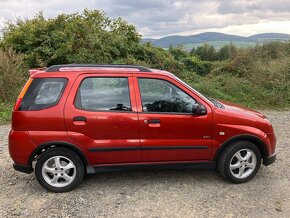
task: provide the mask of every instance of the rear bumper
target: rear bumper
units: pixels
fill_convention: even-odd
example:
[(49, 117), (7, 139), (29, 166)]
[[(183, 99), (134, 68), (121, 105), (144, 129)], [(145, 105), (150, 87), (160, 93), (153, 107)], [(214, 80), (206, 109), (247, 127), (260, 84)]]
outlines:
[(276, 158), (276, 154), (273, 155), (269, 157), (264, 158), (263, 161), (263, 165), (267, 166), (275, 162)]
[(27, 165), (13, 164), (13, 168), (18, 171), (23, 172), (29, 174), (33, 172), (33, 168), (31, 166)]

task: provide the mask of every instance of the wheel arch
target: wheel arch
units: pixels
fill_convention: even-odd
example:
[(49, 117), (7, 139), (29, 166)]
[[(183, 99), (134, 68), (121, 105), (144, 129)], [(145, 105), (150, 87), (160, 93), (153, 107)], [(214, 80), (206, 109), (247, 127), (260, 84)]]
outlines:
[(227, 147), (233, 143), (239, 141), (247, 141), (251, 142), (257, 146), (261, 153), (262, 157), (262, 159), (264, 159), (269, 156), (266, 144), (259, 138), (253, 135), (237, 135), (239, 136), (235, 136), (229, 139), (221, 145), (217, 152), (216, 153), (214, 157), (214, 161), (216, 161), (218, 160), (220, 156)]
[(83, 153), (80, 148), (79, 148), (75, 145), (71, 143), (63, 141), (51, 141), (42, 144), (36, 147), (36, 148), (31, 154), (28, 160), (28, 163), (31, 167), (33, 162), (33, 161), (37, 159), (40, 155), (48, 149), (54, 147), (61, 147), (68, 148), (75, 152), (75, 153), (79, 155), (79, 156), (83, 162), (85, 168), (88, 164), (88, 161), (86, 157)]

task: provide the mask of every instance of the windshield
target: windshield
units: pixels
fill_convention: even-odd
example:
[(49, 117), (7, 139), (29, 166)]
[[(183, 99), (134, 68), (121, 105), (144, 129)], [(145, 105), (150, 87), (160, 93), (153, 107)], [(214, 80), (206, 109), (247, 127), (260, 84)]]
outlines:
[(196, 90), (194, 89), (186, 83), (174, 75), (172, 74), (173, 77), (181, 83), (191, 90), (195, 93), (197, 94), (201, 97), (205, 99), (209, 102), (211, 103), (218, 108), (225, 108), (223, 104), (216, 100), (212, 98), (210, 98), (202, 94)]

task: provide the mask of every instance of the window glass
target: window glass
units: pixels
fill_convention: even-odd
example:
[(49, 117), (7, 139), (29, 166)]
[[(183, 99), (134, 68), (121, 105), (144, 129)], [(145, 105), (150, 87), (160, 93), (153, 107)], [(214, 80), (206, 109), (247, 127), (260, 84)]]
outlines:
[(41, 88), (40, 88), (35, 100), (35, 104), (50, 104), (56, 102), (64, 85), (64, 83), (62, 82), (51, 82), (47, 81), (42, 84)]
[(131, 111), (130, 97), (129, 95), (128, 78), (118, 78), (108, 77), (104, 78), (96, 77), (91, 77), (84, 80), (79, 88), (76, 99), (75, 103), (75, 107), (86, 110), (99, 111), (97, 110), (104, 111)]
[(19, 108), (19, 110), (25, 111), (28, 110), (39, 110), (51, 107), (56, 105), (58, 102), (60, 98), (67, 83), (67, 79), (63, 78), (35, 78), (30, 86), (27, 91), (23, 99)]
[(192, 108), (196, 101), (191, 97), (183, 91), (171, 83), (164, 80), (156, 79), (142, 78), (138, 79), (142, 102), (143, 110), (145, 112), (158, 112), (181, 113), (192, 113)]

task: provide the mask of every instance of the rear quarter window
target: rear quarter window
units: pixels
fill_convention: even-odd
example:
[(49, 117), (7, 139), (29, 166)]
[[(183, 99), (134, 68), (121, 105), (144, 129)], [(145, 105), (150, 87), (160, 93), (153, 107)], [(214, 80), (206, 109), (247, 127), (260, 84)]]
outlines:
[(23, 111), (41, 110), (44, 109), (52, 107), (58, 104), (59, 101), (65, 88), (67, 83), (67, 79), (63, 78), (35, 78), (24, 96), (18, 110)]

